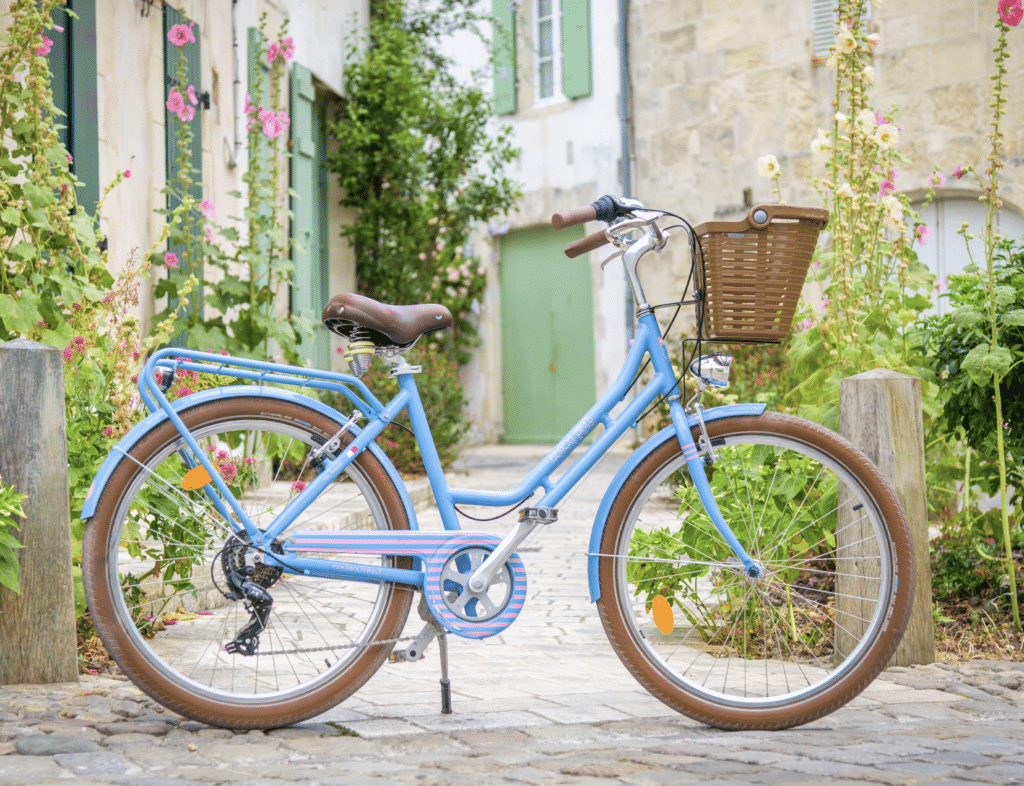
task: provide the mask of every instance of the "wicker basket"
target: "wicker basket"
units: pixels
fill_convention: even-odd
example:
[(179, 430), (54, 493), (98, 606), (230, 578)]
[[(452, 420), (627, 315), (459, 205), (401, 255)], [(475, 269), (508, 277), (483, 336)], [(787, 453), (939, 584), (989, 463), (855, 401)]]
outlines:
[(788, 335), (818, 236), (828, 223), (828, 211), (823, 209), (782, 205), (762, 205), (751, 208), (745, 220), (734, 222), (709, 222), (695, 227), (704, 257), (703, 271), (698, 264), (698, 285), (702, 294), (698, 308), (703, 310), (702, 331), (704, 340), (761, 343), (778, 343)]

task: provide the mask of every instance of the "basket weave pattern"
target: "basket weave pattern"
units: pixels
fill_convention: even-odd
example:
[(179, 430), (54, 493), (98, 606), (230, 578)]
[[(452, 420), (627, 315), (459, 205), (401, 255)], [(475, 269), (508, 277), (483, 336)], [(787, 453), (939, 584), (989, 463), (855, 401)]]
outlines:
[(822, 209), (780, 205), (767, 205), (753, 207), (745, 220), (737, 222), (709, 222), (696, 227), (704, 259), (704, 279), (701, 283), (703, 315), (703, 339), (738, 342), (778, 343), (788, 335), (819, 233), (828, 223), (828, 212)]

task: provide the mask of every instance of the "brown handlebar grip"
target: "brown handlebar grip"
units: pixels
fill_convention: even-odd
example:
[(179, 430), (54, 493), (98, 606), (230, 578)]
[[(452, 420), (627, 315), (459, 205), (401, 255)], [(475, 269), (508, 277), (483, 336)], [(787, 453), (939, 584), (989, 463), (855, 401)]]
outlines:
[(608, 243), (605, 231), (601, 230), (582, 239), (569, 244), (565, 248), (565, 254), (570, 258), (574, 258), (594, 250)]
[(554, 214), (551, 219), (552, 226), (556, 229), (561, 229), (586, 223), (586, 222), (596, 220), (596, 210), (591, 204), (583, 207), (580, 207)]

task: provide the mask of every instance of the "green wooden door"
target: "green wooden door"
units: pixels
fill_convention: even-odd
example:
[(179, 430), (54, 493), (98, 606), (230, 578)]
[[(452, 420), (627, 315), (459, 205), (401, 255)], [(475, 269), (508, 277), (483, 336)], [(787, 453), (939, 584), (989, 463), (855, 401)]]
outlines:
[(515, 230), (502, 239), (501, 254), (502, 346), (505, 441), (521, 443), (554, 443), (568, 431), (595, 401), (592, 282), (589, 258), (568, 259), (563, 252), (564, 244), (583, 237), (583, 229), (556, 231), (546, 228)]

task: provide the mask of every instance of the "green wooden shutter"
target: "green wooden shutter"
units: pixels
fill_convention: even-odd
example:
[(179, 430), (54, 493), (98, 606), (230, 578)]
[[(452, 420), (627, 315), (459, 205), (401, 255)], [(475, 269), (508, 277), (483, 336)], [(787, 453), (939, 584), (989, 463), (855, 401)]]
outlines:
[(327, 274), (323, 218), (327, 206), (323, 188), (326, 184), (323, 174), (323, 141), (322, 116), (317, 103), (311, 73), (301, 65), (293, 63), (290, 76), (291, 134), (292, 150), (290, 177), (293, 194), (290, 203), (292, 213), (291, 228), (292, 247), (291, 258), (295, 268), (291, 289), (291, 311), (305, 317), (317, 328), (314, 339), (303, 337), (300, 352), (311, 366), (328, 370), (330, 361), (328, 336), (320, 323), (320, 314), (326, 302)]
[(563, 92), (566, 97), (574, 99), (589, 96), (592, 92), (590, 17), (590, 0), (562, 0), (562, 66)]
[(51, 82), (54, 104), (65, 116), (57, 121), (64, 127), (59, 130), (60, 140), (72, 156), (71, 170), (82, 184), (77, 189), (78, 204), (91, 215), (95, 214), (100, 191), (99, 183), (97, 94), (96, 18), (95, 0), (74, 0), (67, 6), (77, 17), (72, 17), (63, 7), (52, 11), (53, 22), (65, 29), (63, 33), (53, 29), (47, 33), (55, 42), (48, 58), (53, 78)]
[[(270, 67), (265, 58), (264, 40), (259, 28), (249, 27), (247, 34), (247, 80), (248, 92), (252, 92), (259, 76), (261, 87), (257, 94), (251, 94), (250, 99), (252, 104), (259, 107), (271, 108)], [(264, 184), (255, 186), (259, 189), (277, 188), (276, 184), (267, 185), (268, 175), (274, 165), (274, 151), (271, 145), (263, 144), (259, 159), (260, 177)], [(258, 287), (262, 285), (264, 276), (269, 274), (269, 266), (259, 261), (254, 267)], [(265, 256), (270, 241), (264, 236), (258, 238), (258, 246)], [(258, 209), (259, 215), (266, 218), (272, 211), (268, 204), (262, 204)], [(260, 122), (253, 112), (253, 122), (257, 124)], [(257, 136), (265, 143), (266, 139), (258, 134)]]
[[(187, 58), (186, 84), (178, 86), (183, 96), (188, 84), (194, 84), (197, 94), (201, 92), (200, 43), (200, 27), (193, 23), (192, 28), (196, 42), (186, 44), (180, 48), (171, 43), (167, 36), (173, 26), (177, 24), (189, 24), (190, 20), (171, 6), (164, 6), (163, 30), (165, 98), (175, 84), (179, 60), (182, 56)], [(193, 135), (188, 164), (191, 183), (187, 192), (198, 202), (202, 200), (202, 137), (201, 104), (189, 124)], [(181, 122), (176, 115), (165, 109), (165, 169), (168, 184), (177, 179), (180, 174), (177, 132)], [(199, 263), (193, 271), (192, 263), (185, 258), (185, 246), (168, 241), (168, 250), (175, 253), (182, 261), (178, 268), (168, 274), (183, 280), (191, 273), (195, 273), (199, 281), (203, 282), (203, 271)], [(201, 285), (189, 296), (188, 317), (197, 316), (201, 319), (203, 312), (203, 294)], [(167, 210), (173, 210), (182, 203), (179, 194), (167, 193)], [(184, 346), (185, 336), (177, 336), (172, 343)], [(195, 223), (197, 237), (199, 232), (199, 222)], [(172, 299), (171, 308), (177, 304)]]
[(515, 10), (510, 0), (493, 0), (494, 30), (493, 40), (494, 54), (494, 91), (493, 106), (496, 114), (514, 114), (517, 110), (516, 45), (516, 21)]

